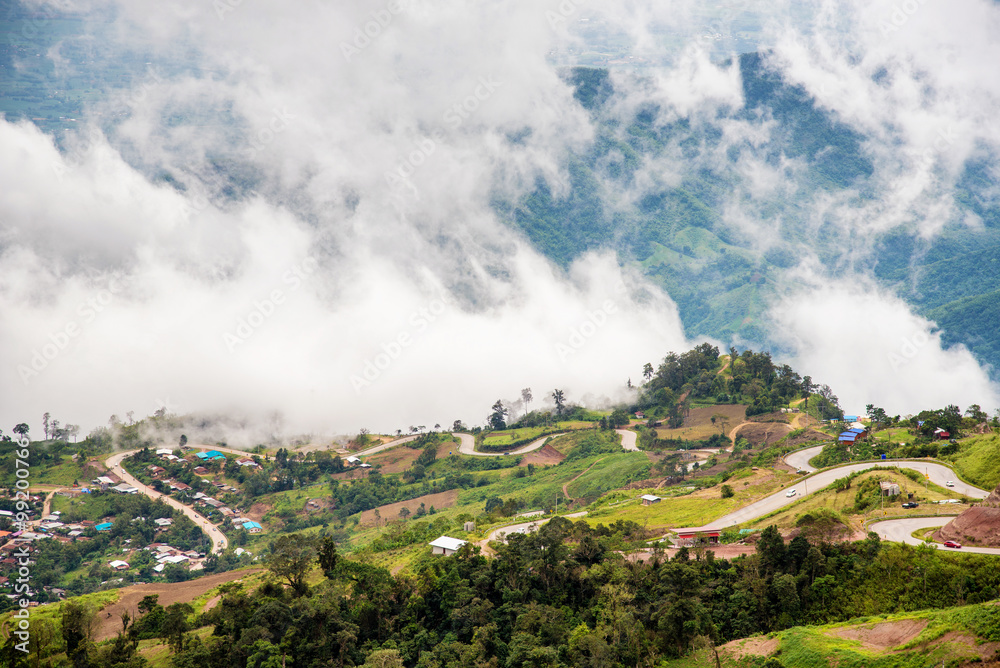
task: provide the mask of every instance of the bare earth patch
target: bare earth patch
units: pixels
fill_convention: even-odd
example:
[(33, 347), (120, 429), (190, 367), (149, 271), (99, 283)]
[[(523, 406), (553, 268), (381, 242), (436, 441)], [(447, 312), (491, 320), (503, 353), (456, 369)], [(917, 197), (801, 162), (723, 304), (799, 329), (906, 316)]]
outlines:
[(420, 455), (422, 451), (418, 449), (411, 449), (405, 446), (403, 446), (372, 455), (367, 458), (366, 462), (373, 465), (381, 465), (383, 473), (400, 473), (411, 467), (413, 463)]
[(746, 405), (718, 405), (693, 408), (685, 418), (682, 426), (676, 429), (664, 428), (657, 428), (657, 436), (662, 439), (673, 438), (679, 438), (687, 440), (704, 440), (711, 436), (722, 432), (722, 423), (713, 424), (711, 420), (713, 415), (720, 414), (726, 416), (726, 431), (730, 430), (745, 419)]
[(166, 607), (177, 602), (189, 603), (208, 591), (221, 584), (241, 579), (249, 574), (259, 572), (264, 569), (243, 570), (210, 575), (186, 582), (141, 584), (121, 589), (119, 600), (98, 613), (96, 622), (95, 637), (98, 641), (111, 638), (121, 630), (121, 613), (126, 610), (135, 618), (138, 604), (146, 595), (159, 595), (158, 604)]
[(558, 464), (566, 457), (550, 445), (547, 444), (540, 449), (523, 455), (519, 466), (525, 467), (529, 464), (533, 464), (537, 466), (545, 466)]
[(739, 426), (738, 431), (738, 436), (744, 438), (751, 443), (754, 448), (770, 445), (780, 440), (794, 429), (788, 424), (780, 422), (748, 423)]
[(772, 655), (778, 648), (780, 642), (775, 638), (768, 638), (761, 636), (733, 641), (719, 647), (718, 650), (729, 659), (736, 661), (744, 657), (753, 656), (760, 656), (764, 657)]
[(375, 525), (375, 513), (377, 509), (383, 522), (394, 519), (398, 519), (400, 510), (405, 507), (410, 511), (411, 515), (415, 514), (421, 503), (425, 503), (425, 509), (429, 510), (431, 506), (440, 509), (453, 506), (461, 489), (454, 489), (449, 491), (426, 495), (406, 501), (389, 504), (362, 513), (360, 521), (361, 525)]
[(916, 638), (927, 625), (927, 619), (908, 619), (891, 622), (884, 622), (869, 626), (862, 626), (831, 630), (826, 633), (830, 635), (860, 642), (868, 648), (883, 651), (891, 649), (907, 643)]
[[(754, 554), (756, 551), (756, 546), (751, 544), (726, 544), (714, 546), (706, 550), (714, 553), (715, 558), (720, 559), (732, 559), (742, 555)], [(652, 550), (642, 550), (625, 555), (626, 559), (633, 562), (642, 561), (649, 561), (653, 558), (653, 554)], [(669, 548), (661, 550), (662, 557), (671, 559), (680, 551), (676, 548)], [(697, 550), (689, 547), (689, 553), (693, 559)]]
[(270, 505), (263, 503), (254, 503), (242, 516), (246, 517), (255, 521), (260, 522), (265, 514), (271, 510)]

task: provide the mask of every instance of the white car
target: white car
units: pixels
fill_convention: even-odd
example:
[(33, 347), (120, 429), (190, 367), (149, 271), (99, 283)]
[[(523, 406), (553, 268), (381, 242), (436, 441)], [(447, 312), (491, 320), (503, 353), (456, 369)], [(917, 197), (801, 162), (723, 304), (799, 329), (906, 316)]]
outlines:
[(796, 496), (797, 493), (795, 489), (791, 489), (786, 493), (786, 497), (792, 497)]
[(955, 487), (954, 482), (949, 480), (950, 481), (946, 481), (945, 485), (950, 488)]

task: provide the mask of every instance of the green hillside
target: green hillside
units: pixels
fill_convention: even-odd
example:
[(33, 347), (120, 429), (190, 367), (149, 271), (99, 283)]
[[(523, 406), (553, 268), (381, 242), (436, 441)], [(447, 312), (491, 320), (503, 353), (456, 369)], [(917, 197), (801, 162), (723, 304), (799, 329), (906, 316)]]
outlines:
[(932, 666), (977, 665), (994, 658), (996, 644), (1000, 639), (1000, 608), (991, 603), (951, 608), (946, 610), (884, 615), (854, 619), (847, 623), (796, 627), (766, 636), (737, 641), (718, 648), (704, 647), (684, 659), (665, 662), (663, 668), (714, 668), (719, 665), (749, 668), (827, 668), (832, 665), (847, 668), (928, 668)]

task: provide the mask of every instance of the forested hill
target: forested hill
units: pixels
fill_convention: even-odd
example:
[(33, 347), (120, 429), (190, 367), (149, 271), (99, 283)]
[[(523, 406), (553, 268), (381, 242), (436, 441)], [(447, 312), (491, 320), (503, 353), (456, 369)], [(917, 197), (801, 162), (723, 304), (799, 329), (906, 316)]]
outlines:
[[(234, 584), (216, 605), (193, 622), (209, 633), (191, 633), (181, 624), (172, 640), (175, 668), (367, 666), (374, 667), (576, 667), (657, 665), (662, 659), (684, 655), (696, 641), (701, 646), (802, 624), (847, 620), (862, 610), (869, 615), (980, 602), (994, 598), (1000, 584), (996, 558), (972, 558), (882, 543), (874, 533), (861, 542), (832, 545), (800, 536), (786, 543), (772, 526), (761, 535), (755, 555), (730, 561), (682, 548), (671, 560), (652, 554), (642, 561), (627, 560), (613, 551), (627, 526), (591, 528), (586, 522), (556, 518), (531, 535), (515, 535), (489, 560), (468, 546), (451, 558), (425, 556), (413, 568), (413, 576), (394, 576), (383, 567), (339, 558), (331, 542), (314, 543), (300, 535), (277, 541), (276, 552), (288, 558), (272, 561), (272, 568), (294, 586), (268, 584), (252, 593)], [(122, 642), (103, 647), (97, 665), (127, 666), (135, 647), (123, 635)], [(135, 622), (140, 631), (148, 626), (146, 616), (164, 618), (158, 605)], [(304, 576), (317, 565), (324, 574), (311, 579)], [(71, 624), (65, 638), (75, 638)], [(79, 647), (65, 648), (79, 656)]]
[[(876, 276), (944, 328), (946, 343), (965, 343), (987, 363), (1000, 361), (1000, 335), (990, 328), (1000, 295), (1000, 273), (990, 268), (1000, 254), (1000, 208), (993, 204), (988, 163), (968, 164), (957, 193), (958, 205), (985, 224), (983, 228), (952, 224), (935, 241), (923, 241), (905, 229), (868, 240), (847, 239), (832, 221), (817, 220), (815, 203), (824, 193), (845, 195), (860, 205), (878, 198), (865, 137), (822, 108), (799, 86), (789, 85), (760, 53), (739, 56), (744, 105), (723, 109), (715, 119), (699, 113), (683, 117), (653, 104), (642, 105), (622, 122), (621, 100), (629, 91), (617, 89), (607, 69), (575, 68), (564, 73), (597, 126), (596, 139), (587, 150), (567, 157), (570, 192), (556, 198), (543, 181), (520, 202), (496, 202), (499, 214), (522, 231), (543, 253), (564, 266), (590, 249), (613, 248), (665, 288), (678, 304), (688, 335), (705, 335), (775, 349), (762, 316), (786, 269), (795, 265), (806, 253), (815, 254), (834, 275), (849, 268), (874, 269)], [(786, 185), (769, 194), (756, 191), (743, 166), (757, 160), (776, 170), (790, 159), (799, 166)], [(734, 141), (723, 132), (724, 122), (755, 122), (770, 121), (770, 139), (762, 145)], [(741, 227), (727, 219), (727, 210), (736, 205), (759, 222)]]

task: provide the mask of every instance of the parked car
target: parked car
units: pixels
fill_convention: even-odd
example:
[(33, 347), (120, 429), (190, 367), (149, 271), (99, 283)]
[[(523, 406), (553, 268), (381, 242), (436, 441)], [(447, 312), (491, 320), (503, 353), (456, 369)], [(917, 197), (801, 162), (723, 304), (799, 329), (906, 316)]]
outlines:
[(946, 481), (945, 486), (951, 488), (955, 486), (953, 481), (949, 480), (950, 481)]
[(915, 502), (907, 502), (902, 504), (902, 508), (906, 509), (919, 507), (918, 506), (919, 504)]
[(795, 489), (791, 489), (786, 493), (786, 497), (792, 497), (796, 496), (797, 493)]
[(944, 546), (950, 548), (959, 549), (963, 546), (962, 545), (954, 541), (947, 541), (943, 543)]

